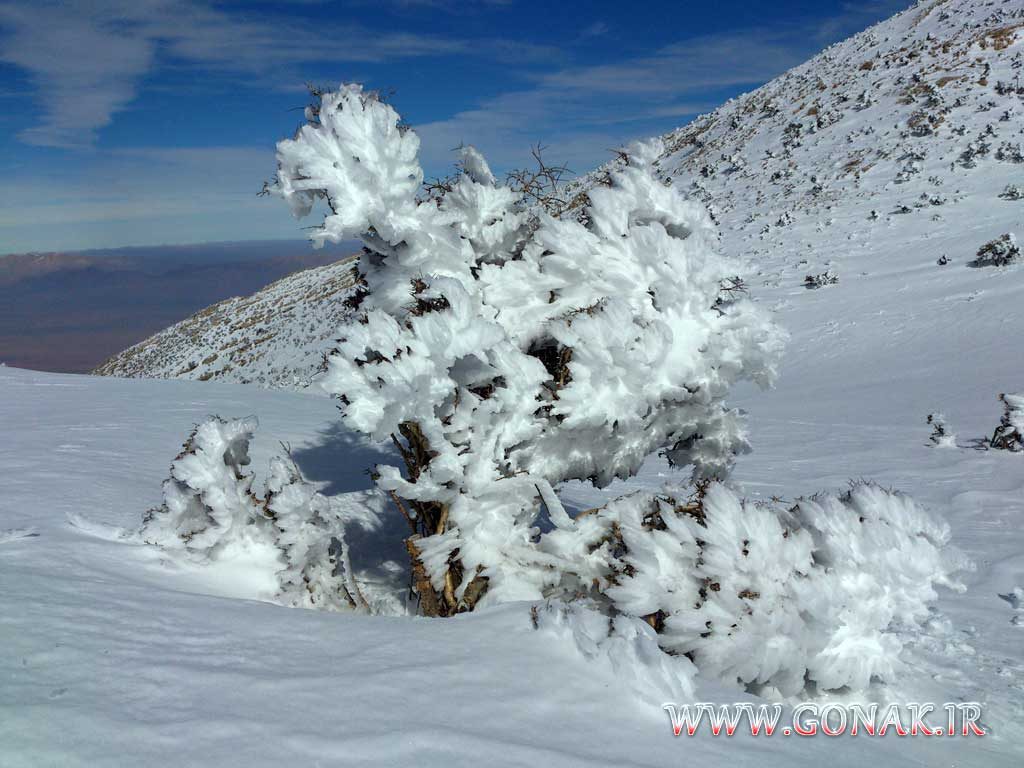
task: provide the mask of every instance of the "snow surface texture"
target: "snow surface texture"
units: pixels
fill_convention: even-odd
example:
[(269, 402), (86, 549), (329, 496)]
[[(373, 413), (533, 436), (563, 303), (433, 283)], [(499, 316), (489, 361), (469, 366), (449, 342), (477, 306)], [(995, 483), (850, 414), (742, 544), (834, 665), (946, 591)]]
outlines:
[[(0, 645), (0, 757), (6, 766), (235, 765), (478, 765), (482, 754), (494, 765), (665, 765), (680, 762), (793, 765), (1019, 765), (1024, 666), (1015, 590), (1024, 589), (1024, 558), (1019, 519), (1024, 510), (1024, 461), (1007, 451), (938, 451), (928, 445), (926, 426), (871, 394), (851, 406), (842, 378), (818, 375), (816, 402), (783, 390), (744, 401), (760, 415), (750, 422), (757, 450), (738, 464), (737, 476), (749, 494), (789, 494), (807, 487), (843, 486), (850, 475), (867, 474), (909, 490), (950, 523), (954, 540), (980, 563), (964, 594), (939, 590), (938, 613), (904, 635), (903, 670), (894, 685), (875, 685), (860, 698), (878, 701), (981, 700), (992, 736), (977, 740), (673, 738), (661, 705), (667, 701), (758, 701), (700, 675), (686, 687), (690, 672), (658, 648), (653, 631), (635, 623), (621, 624), (609, 645), (607, 622), (542, 605), (533, 630), (529, 604), (518, 603), (444, 620), (375, 617), (280, 607), (275, 552), (199, 564), (134, 539), (140, 509), (159, 505), (169, 449), (209, 412), (261, 415), (261, 428), (251, 446), (254, 487), (280, 446), (269, 435), (285, 439), (304, 475), (331, 495), (370, 489), (365, 469), (385, 457), (338, 429), (336, 408), (324, 397), (212, 383), (125, 380), (40, 374), (6, 368), (0, 374), (0, 462), (6, 486), (0, 505)], [(367, 551), (367, 542), (400, 542), (405, 522), (393, 515), (345, 523), (359, 578), (382, 586), (406, 565), (404, 549)], [(998, 409), (980, 400), (955, 414), (967, 435), (989, 430)], [(629, 486), (658, 488), (667, 478), (665, 465), (655, 461)], [(582, 484), (568, 490), (576, 509), (607, 496)], [(401, 599), (408, 583), (393, 579), (394, 598)], [(843, 422), (846, 408), (857, 408), (861, 421)]]
[[(628, 163), (590, 193), (582, 222), (528, 211), (515, 190), (497, 184), (485, 160), (471, 146), (462, 150), (462, 172), (440, 201), (418, 199), (423, 173), (417, 162), (419, 141), (391, 106), (353, 84), (322, 96), (308, 124), (278, 146), (275, 191), (302, 217), (322, 198), (331, 212), (311, 236), (316, 243), (362, 238), (360, 315), (342, 329), (321, 385), (342, 399), (344, 424), (377, 440), (405, 438), (407, 472), (382, 464), (377, 484), (407, 502), (423, 528), (415, 546), (433, 590), (443, 595), (444, 613), (511, 600), (538, 599), (560, 586), (562, 566), (579, 547), (572, 534), (584, 535), (562, 509), (551, 486), (568, 479), (588, 479), (601, 486), (636, 473), (646, 457), (659, 448), (680, 467), (692, 463), (696, 477), (725, 476), (735, 454), (747, 448), (738, 414), (723, 405), (729, 389), (738, 379), (769, 383), (783, 338), (764, 312), (743, 296), (723, 300), (721, 287), (733, 266), (714, 251), (716, 232), (705, 210), (654, 179), (651, 163), (664, 147), (657, 141), (630, 146)], [(536, 536), (535, 525), (543, 507), (557, 530), (555, 540)], [(417, 585), (427, 615), (437, 614), (425, 583)]]

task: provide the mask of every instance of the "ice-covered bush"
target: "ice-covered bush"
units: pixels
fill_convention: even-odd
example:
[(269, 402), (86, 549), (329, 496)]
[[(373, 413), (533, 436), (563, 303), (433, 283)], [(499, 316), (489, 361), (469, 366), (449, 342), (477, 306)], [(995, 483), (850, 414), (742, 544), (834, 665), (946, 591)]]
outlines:
[(321, 494), (303, 478), (298, 468), (289, 456), (271, 459), (265, 504), (266, 512), (273, 522), (274, 543), (282, 552), (283, 567), (277, 574), (281, 589), (280, 598), (286, 603), (301, 607), (339, 610), (349, 608), (367, 612), (369, 606), (354, 576), (345, 535), (344, 524), (330, 499)]
[(798, 694), (809, 681), (819, 689), (864, 688), (874, 679), (892, 680), (898, 670), (903, 630), (912, 629), (925, 619), (937, 585), (959, 587), (951, 577), (963, 564), (956, 552), (945, 548), (950, 536), (949, 528), (934, 521), (909, 498), (862, 482), (843, 495), (824, 495), (798, 501), (791, 509), (742, 501), (725, 486), (714, 482), (689, 500), (675, 493), (641, 493), (619, 499), (591, 515), (606, 531), (600, 550), (608, 554), (607, 586), (603, 590), (616, 612), (646, 619), (657, 631), (662, 649), (689, 656), (703, 673), (749, 687), (774, 689), (786, 696)]
[(806, 289), (817, 289), (829, 285), (837, 284), (839, 280), (838, 276), (830, 270), (816, 275), (810, 274), (806, 275), (803, 284)]
[(929, 438), (932, 443), (941, 447), (956, 447), (956, 435), (949, 431), (945, 416), (940, 413), (934, 413), (927, 416), (926, 423), (932, 427), (932, 432)]
[(145, 515), (141, 536), (145, 541), (173, 548), (184, 548), (193, 555), (213, 559), (226, 547), (244, 540), (265, 523), (261, 502), (252, 494), (253, 475), (244, 469), (249, 465), (249, 444), (257, 425), (255, 417), (233, 420), (212, 417), (195, 427), (172, 464), (170, 476), (163, 484), (163, 504)]
[(995, 154), (995, 159), (1005, 162), (1018, 163), (1016, 164), (1024, 163), (1024, 154), (1019, 143), (1004, 142), (997, 150)]
[(974, 267), (999, 266), (1006, 266), (1019, 260), (1021, 255), (1014, 233), (1006, 233), (984, 244), (977, 252), (976, 258), (968, 264)]
[(1000, 198), (1012, 201), (1024, 199), (1024, 188), (1014, 184), (1010, 184), (1005, 187), (1003, 191), (999, 196)]
[(1024, 394), (1001, 394), (998, 399), (1004, 404), (1004, 414), (999, 425), (995, 429), (990, 442), (992, 448), (1014, 451), (1015, 452), (1024, 451)]
[[(426, 613), (448, 615), (486, 601), (537, 598), (559, 584), (579, 544), (578, 526), (561, 508), (552, 486), (574, 477), (601, 485), (634, 474), (647, 456), (660, 448), (675, 465), (693, 465), (696, 477), (722, 477), (746, 443), (738, 414), (724, 405), (729, 388), (739, 379), (770, 382), (782, 338), (763, 312), (744, 296), (721, 301), (721, 284), (736, 268), (716, 253), (716, 232), (705, 209), (658, 181), (651, 170), (662, 149), (659, 141), (633, 145), (569, 217), (525, 207), (522, 193), (499, 183), (481, 155), (470, 146), (461, 151), (461, 172), (439, 195), (419, 196), (423, 174), (417, 160), (419, 140), (391, 107), (354, 84), (322, 95), (295, 138), (278, 143), (278, 178), (269, 186), (301, 217), (322, 202), (328, 213), (312, 235), (314, 243), (362, 238), (360, 318), (342, 329), (322, 384), (343, 401), (345, 424), (376, 439), (395, 441), (406, 467), (380, 466), (377, 484), (394, 497), (419, 533), (409, 544), (421, 605)], [(552, 534), (540, 538), (534, 523), (545, 512), (555, 526)]]
[(278, 599), (286, 605), (334, 610), (351, 609), (365, 611), (370, 609), (351, 566), (339, 498), (326, 498), (304, 479), (289, 455), (271, 459), (265, 499), (257, 497), (252, 489), (255, 477), (243, 469), (250, 464), (249, 445), (258, 423), (254, 417), (232, 420), (211, 417), (195, 428), (171, 466), (171, 477), (163, 483), (163, 505), (147, 513), (140, 534), (144, 541), (173, 550), (184, 550), (191, 558), (208, 563), (230, 554), (258, 548), (276, 554), (275, 571), (279, 587)]

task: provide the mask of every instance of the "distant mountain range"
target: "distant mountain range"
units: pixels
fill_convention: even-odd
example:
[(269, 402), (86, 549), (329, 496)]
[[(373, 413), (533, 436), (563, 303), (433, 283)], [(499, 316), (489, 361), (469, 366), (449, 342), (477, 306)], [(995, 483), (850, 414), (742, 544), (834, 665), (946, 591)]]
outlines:
[(209, 305), (232, 296), (245, 295), (298, 270), (329, 264), (354, 251), (354, 243), (314, 252), (305, 241), (269, 241), (55, 253), (33, 253), (0, 255), (0, 362), (30, 369), (69, 372), (88, 372), (110, 356)]

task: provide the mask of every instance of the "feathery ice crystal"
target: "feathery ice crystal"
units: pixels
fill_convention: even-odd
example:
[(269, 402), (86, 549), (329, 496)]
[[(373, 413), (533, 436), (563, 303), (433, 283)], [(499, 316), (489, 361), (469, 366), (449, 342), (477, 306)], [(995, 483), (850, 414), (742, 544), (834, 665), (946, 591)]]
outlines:
[(390, 106), (353, 84), (323, 95), (294, 139), (278, 143), (278, 176), (272, 187), (302, 217), (322, 201), (330, 211), (311, 237), (317, 243), (361, 238), (361, 317), (343, 330), (321, 383), (343, 400), (345, 424), (374, 438), (398, 443), (407, 467), (381, 466), (377, 483), (404, 503), (420, 535), (414, 546), (425, 572), (419, 590), (427, 612), (447, 614), (487, 601), (537, 598), (558, 582), (560, 557), (534, 526), (543, 508), (559, 534), (576, 528), (551, 488), (563, 480), (588, 479), (599, 485), (634, 474), (647, 456), (661, 448), (675, 465), (693, 465), (695, 477), (722, 477), (746, 445), (739, 415), (723, 405), (730, 386), (741, 378), (769, 384), (783, 335), (749, 299), (723, 294), (720, 283), (736, 269), (715, 252), (716, 232), (705, 208), (657, 180), (652, 172), (662, 147), (658, 141), (631, 145), (626, 166), (609, 174), (607, 184), (590, 190), (583, 205), (559, 218), (525, 206), (516, 190), (499, 184), (483, 157), (472, 146), (462, 149), (460, 174), (440, 200), (418, 197), (424, 175), (417, 161), (419, 140)]

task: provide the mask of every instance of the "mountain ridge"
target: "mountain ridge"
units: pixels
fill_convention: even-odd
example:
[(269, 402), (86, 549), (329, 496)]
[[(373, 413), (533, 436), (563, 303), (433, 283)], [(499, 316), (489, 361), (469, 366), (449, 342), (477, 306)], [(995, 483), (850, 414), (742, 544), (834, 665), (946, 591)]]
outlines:
[[(789, 288), (829, 286), (869, 267), (875, 247), (928, 250), (930, 262), (943, 257), (966, 263), (985, 242), (1023, 227), (1024, 204), (1013, 198), (1014, 181), (1024, 188), (1022, 49), (1024, 9), (1017, 0), (927, 0), (834, 45), (788, 72), (661, 137), (665, 147), (658, 168), (664, 182), (707, 204), (720, 227), (722, 250), (735, 256), (757, 298), (782, 307), (793, 300)], [(324, 327), (288, 329), (289, 320), (265, 317), (277, 342), (294, 334), (296, 349), (278, 367), (263, 354), (208, 368), (201, 361), (220, 352), (207, 340), (185, 351), (181, 339), (209, 339), (218, 335), (209, 323), (229, 321), (222, 311), (198, 315), (116, 356), (95, 371), (107, 375), (201, 378), (291, 387), (310, 384), (344, 317), (342, 290), (330, 293), (337, 305), (323, 313)], [(271, 306), (287, 293), (286, 303), (313, 302), (320, 278), (338, 288), (335, 267), (323, 267), (277, 283), (253, 295), (251, 307)], [(563, 216), (584, 210), (587, 188), (603, 183), (609, 167), (625, 159), (619, 158), (569, 183), (562, 196), (571, 202)], [(972, 231), (970, 246), (957, 245), (958, 252), (930, 254), (933, 237)], [(865, 254), (860, 265), (850, 260), (853, 254)], [(242, 342), (262, 346), (259, 337)]]

